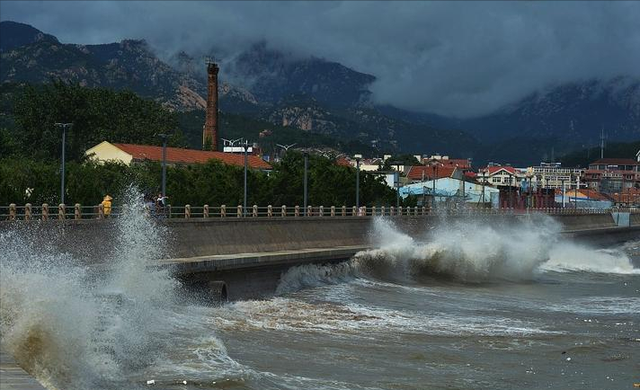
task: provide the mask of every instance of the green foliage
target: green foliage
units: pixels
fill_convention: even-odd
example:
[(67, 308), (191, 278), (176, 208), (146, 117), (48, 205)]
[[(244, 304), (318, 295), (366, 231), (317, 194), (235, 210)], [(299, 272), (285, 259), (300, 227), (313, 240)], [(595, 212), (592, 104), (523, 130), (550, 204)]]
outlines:
[[(131, 167), (115, 163), (98, 164), (91, 162), (70, 162), (66, 168), (66, 204), (94, 205), (99, 203), (106, 194), (113, 196), (116, 204), (122, 193), (130, 184), (134, 184), (145, 194), (158, 194), (161, 186), (161, 165), (157, 163), (138, 164)], [(243, 203), (243, 168), (212, 160), (204, 164), (169, 166), (167, 170), (167, 192), (171, 205), (180, 206), (187, 204), (218, 206), (224, 204), (228, 206), (235, 206)], [(7, 158), (0, 161), (0, 204), (6, 205), (10, 203), (57, 204), (60, 198), (60, 163), (23, 159)], [(287, 206), (303, 205), (303, 154), (290, 151), (281, 162), (274, 165), (274, 170), (268, 173), (248, 170), (248, 204)], [(334, 160), (318, 156), (309, 156), (309, 204), (330, 206), (355, 205), (355, 168), (336, 165)], [(395, 203), (395, 191), (384, 184), (382, 180), (366, 172), (360, 172), (361, 205), (374, 205), (391, 204)]]
[(15, 102), (11, 111), (16, 130), (2, 133), (3, 145), (11, 141), (16, 148), (14, 154), (25, 155), (38, 159), (57, 159), (61, 152), (61, 128), (54, 126), (58, 122), (73, 123), (73, 127), (67, 130), (66, 156), (69, 161), (80, 161), (87, 149), (105, 140), (112, 142), (149, 144), (159, 144), (160, 140), (154, 135), (160, 133), (175, 133), (169, 144), (178, 146), (182, 144), (181, 135), (175, 132), (178, 124), (175, 114), (163, 109), (158, 103), (142, 99), (130, 91), (119, 92), (98, 88), (86, 88), (75, 85), (68, 85), (61, 82), (54, 82), (36, 87), (26, 86), (14, 96)]
[(401, 165), (412, 165), (410, 166), (423, 165), (415, 157), (414, 155), (410, 154), (400, 154), (398, 155), (394, 155), (390, 158), (385, 161), (382, 168), (387, 171), (392, 169), (392, 166), (396, 166), (398, 162)]

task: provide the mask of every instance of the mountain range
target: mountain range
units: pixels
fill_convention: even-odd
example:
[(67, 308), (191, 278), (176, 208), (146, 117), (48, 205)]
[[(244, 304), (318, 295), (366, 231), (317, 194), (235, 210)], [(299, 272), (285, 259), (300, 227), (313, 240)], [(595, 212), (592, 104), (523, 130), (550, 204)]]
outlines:
[[(597, 144), (603, 128), (611, 141), (640, 140), (640, 80), (623, 76), (609, 80), (588, 80), (551, 86), (482, 117), (461, 119), (408, 111), (393, 106), (373, 104), (369, 88), (375, 77), (328, 60), (314, 57), (301, 58), (270, 48), (266, 42), (258, 42), (239, 55), (221, 59), (220, 110), (242, 115), (279, 125), (338, 138), (359, 140), (378, 148), (380, 152), (439, 153), (472, 158), (477, 162), (506, 161), (516, 164), (538, 163), (574, 149)], [(0, 25), (0, 83), (41, 83), (56, 79), (91, 87), (97, 86), (118, 89), (129, 89), (144, 97), (158, 101), (170, 109), (181, 111), (203, 110), (206, 105), (206, 78), (204, 61), (182, 51), (165, 60), (160, 59), (144, 40), (126, 40), (116, 43), (84, 45), (62, 43), (55, 37), (26, 24), (4, 21)]]

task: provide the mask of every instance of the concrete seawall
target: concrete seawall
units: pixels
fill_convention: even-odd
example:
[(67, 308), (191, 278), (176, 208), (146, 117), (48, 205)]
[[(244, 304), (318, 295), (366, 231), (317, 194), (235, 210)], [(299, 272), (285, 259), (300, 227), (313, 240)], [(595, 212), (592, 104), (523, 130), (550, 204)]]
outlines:
[[(360, 250), (376, 245), (370, 237), (374, 219), (365, 217), (274, 218), (180, 219), (162, 221), (167, 230), (167, 242), (158, 242), (158, 246), (166, 244), (167, 250), (164, 259), (159, 259), (159, 264), (172, 266), (180, 277), (188, 282), (201, 283), (213, 280), (226, 281), (230, 298), (254, 297), (273, 290), (281, 273), (291, 266), (312, 263), (335, 262), (347, 260)], [(611, 214), (561, 215), (553, 217), (555, 221), (538, 215), (515, 215), (451, 215), (444, 218), (435, 215), (417, 216), (389, 217), (396, 229), (415, 238), (423, 238), (430, 232), (444, 225), (474, 221), (482, 225), (515, 225), (529, 218), (539, 218), (535, 228), (544, 228), (545, 224), (560, 223), (563, 237), (579, 240), (598, 246), (611, 245), (628, 240), (640, 238), (640, 214), (631, 215), (631, 227), (619, 228)], [(4, 229), (17, 230), (19, 237), (26, 242), (56, 247), (90, 264), (102, 262), (118, 248), (116, 220), (72, 220), (68, 221), (26, 222), (0, 222), (0, 231)]]

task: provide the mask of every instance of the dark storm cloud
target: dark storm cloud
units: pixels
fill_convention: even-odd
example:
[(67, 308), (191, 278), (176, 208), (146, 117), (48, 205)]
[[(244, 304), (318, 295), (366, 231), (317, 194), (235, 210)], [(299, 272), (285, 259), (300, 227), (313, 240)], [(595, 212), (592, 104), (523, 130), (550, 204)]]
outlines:
[(237, 2), (59, 2), (43, 1), (39, 2), (0, 2), (1, 18), (26, 22), (67, 42), (100, 43), (129, 38), (145, 38), (165, 57), (181, 49), (194, 54), (206, 52), (213, 46), (231, 56), (258, 40), (265, 40), (271, 47), (288, 50), (301, 56), (313, 55), (340, 62), (357, 70), (375, 75), (379, 79), (372, 87), (376, 100), (405, 108), (449, 115), (467, 116), (487, 113), (539, 89), (558, 83), (595, 77), (606, 78), (622, 75), (640, 76), (640, 2), (524, 2), (381, 2), (348, 1), (344, 2)]

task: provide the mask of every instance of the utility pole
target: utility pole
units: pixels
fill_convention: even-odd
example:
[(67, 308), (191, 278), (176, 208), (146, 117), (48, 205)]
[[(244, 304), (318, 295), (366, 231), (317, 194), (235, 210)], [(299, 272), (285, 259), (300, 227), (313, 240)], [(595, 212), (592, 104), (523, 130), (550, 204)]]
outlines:
[(307, 216), (308, 194), (308, 159), (309, 155), (306, 151), (303, 153), (304, 159), (304, 172), (303, 185), (304, 189), (303, 200), (304, 205), (303, 216)]
[(600, 139), (601, 143), (600, 147), (601, 149), (600, 159), (604, 158), (604, 154), (605, 142), (606, 137), (604, 133), (604, 127), (602, 126)]
[(65, 204), (65, 164), (66, 130), (67, 128), (71, 128), (73, 125), (73, 123), (55, 123), (55, 127), (61, 127), (63, 131), (62, 134), (62, 141), (61, 164), (61, 204)]
[(356, 169), (356, 207), (359, 211), (360, 202), (359, 199), (359, 186), (360, 166), (360, 158), (358, 157), (356, 157), (356, 164), (357, 162)]
[(167, 142), (169, 135), (165, 134), (158, 134), (157, 136), (161, 138), (162, 138), (163, 142), (162, 157), (162, 187), (161, 191), (163, 199), (166, 195), (166, 154)]
[(395, 181), (396, 191), (396, 207), (399, 208), (400, 204), (400, 192), (399, 194), (400, 188), (400, 167), (402, 163), (398, 161), (396, 161), (394, 165), (396, 165)]

